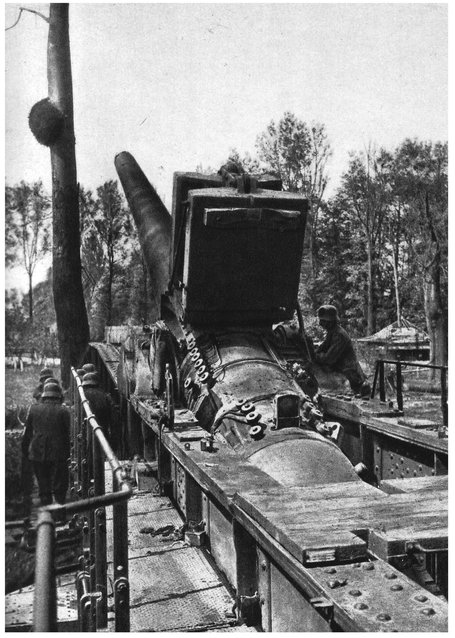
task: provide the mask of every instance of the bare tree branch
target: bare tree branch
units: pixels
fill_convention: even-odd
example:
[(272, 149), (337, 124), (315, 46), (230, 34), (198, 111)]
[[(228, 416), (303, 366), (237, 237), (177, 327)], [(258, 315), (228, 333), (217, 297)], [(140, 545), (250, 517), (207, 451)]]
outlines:
[(9, 27), (5, 28), (5, 32), (15, 27), (19, 22), (22, 15), (22, 12), (26, 11), (37, 15), (42, 18), (45, 22), (49, 23), (49, 18), (44, 15), (40, 12), (36, 10), (27, 8), (22, 6), (19, 10), (19, 14), (17, 19), (14, 24)]

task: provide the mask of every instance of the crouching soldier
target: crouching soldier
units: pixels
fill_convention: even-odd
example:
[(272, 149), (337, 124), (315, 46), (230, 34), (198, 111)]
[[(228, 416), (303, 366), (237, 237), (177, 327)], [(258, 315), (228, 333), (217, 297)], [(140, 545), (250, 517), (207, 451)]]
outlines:
[(348, 334), (339, 324), (339, 320), (336, 308), (331, 305), (325, 305), (320, 307), (318, 311), (319, 323), (322, 328), (326, 331), (326, 336), (324, 340), (317, 349), (315, 355), (315, 361), (322, 366), (324, 366), (334, 371), (342, 373), (348, 380), (354, 393), (364, 396), (369, 396), (370, 392), (370, 388), (365, 375), (358, 361), (351, 339)]
[(64, 504), (68, 487), (68, 459), (70, 455), (70, 413), (68, 408), (62, 405), (62, 392), (60, 386), (53, 384), (47, 384), (43, 389), (40, 402), (31, 406), (25, 425), (25, 430), (22, 442), (22, 452), (32, 461), (34, 470), (38, 483), (41, 506), (52, 504), (53, 496), (58, 504)]

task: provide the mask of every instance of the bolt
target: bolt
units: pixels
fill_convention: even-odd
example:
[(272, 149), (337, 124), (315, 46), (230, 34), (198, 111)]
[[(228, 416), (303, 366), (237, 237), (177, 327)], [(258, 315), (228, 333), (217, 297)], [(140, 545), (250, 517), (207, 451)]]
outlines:
[(347, 579), (341, 579), (343, 580), (336, 579), (332, 581), (328, 581), (328, 586), (332, 589), (343, 586), (347, 584)]
[(363, 564), (363, 569), (367, 571), (370, 571), (375, 569), (374, 563), (368, 562)]
[(360, 568), (361, 564), (360, 566), (360, 563), (355, 563), (351, 566), (354, 568)]
[(391, 620), (391, 616), (389, 614), (385, 613), (381, 613), (377, 615), (377, 620), (386, 622)]
[(362, 602), (361, 602), (354, 604), (354, 608), (358, 610), (363, 610), (368, 609), (368, 605)]
[(379, 453), (381, 451), (379, 445), (376, 449), (377, 452)]
[(397, 575), (395, 573), (391, 572), (392, 573), (387, 573), (384, 575), (386, 579), (392, 580), (397, 578)]
[(415, 600), (417, 600), (419, 602), (425, 602), (429, 599), (428, 598), (427, 596), (423, 594), (418, 594), (420, 595), (415, 596)]
[(425, 608), (421, 610), (421, 613), (427, 616), (431, 616), (435, 614), (436, 613), (434, 609), (432, 608)]
[(332, 574), (336, 573), (336, 569), (333, 567), (329, 568), (328, 568), (323, 571), (328, 574)]
[(354, 590), (350, 590), (349, 593), (352, 596), (357, 597), (362, 595), (362, 593), (361, 591), (357, 589), (352, 589)]
[(397, 584), (392, 585), (390, 589), (392, 590), (390, 591), (401, 591), (403, 590), (403, 586), (397, 583)]
[(267, 564), (266, 561), (264, 561), (261, 563), (261, 567), (264, 572), (267, 568)]

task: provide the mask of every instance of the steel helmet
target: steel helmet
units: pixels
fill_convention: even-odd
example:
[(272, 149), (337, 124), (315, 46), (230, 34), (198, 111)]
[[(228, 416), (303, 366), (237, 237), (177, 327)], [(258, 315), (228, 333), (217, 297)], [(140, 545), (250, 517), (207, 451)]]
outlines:
[(318, 310), (318, 315), (319, 319), (322, 319), (328, 321), (338, 321), (339, 319), (336, 307), (332, 305), (322, 305)]
[(49, 384), (55, 384), (59, 386), (60, 386), (59, 381), (55, 378), (51, 376), (49, 377), (47, 377), (43, 382), (43, 387), (44, 387)]
[(97, 372), (90, 372), (86, 374), (85, 374), (82, 381), (82, 386), (85, 387), (97, 387), (99, 384), (99, 376)]
[(46, 385), (41, 395), (41, 399), (48, 398), (57, 398), (62, 399), (62, 391), (59, 385), (51, 383)]
[(47, 369), (47, 372), (42, 370), (40, 373), (39, 380), (41, 383), (45, 381), (47, 379), (53, 377), (53, 372), (49, 369)]
[(91, 373), (96, 372), (96, 369), (94, 365), (95, 364), (89, 363), (82, 365), (82, 369), (86, 372), (84, 373)]

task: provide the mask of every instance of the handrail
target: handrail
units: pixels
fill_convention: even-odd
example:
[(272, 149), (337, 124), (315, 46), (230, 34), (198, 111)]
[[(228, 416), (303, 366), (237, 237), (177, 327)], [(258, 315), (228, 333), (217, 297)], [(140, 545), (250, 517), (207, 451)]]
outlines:
[[(128, 532), (128, 519), (127, 502), (132, 493), (129, 477), (114, 453), (103, 431), (91, 409), (76, 371), (72, 368), (73, 382), (70, 395), (74, 402), (73, 420), (71, 429), (73, 441), (73, 452), (78, 458), (70, 464), (82, 488), (76, 491), (84, 498), (65, 504), (54, 504), (42, 508), (38, 511), (33, 624), (35, 632), (57, 631), (57, 614), (55, 572), (55, 521), (70, 514), (85, 512), (89, 514), (90, 549), (87, 557), (81, 559), (85, 569), (84, 586), (77, 589), (81, 596), (79, 612), (85, 615), (80, 620), (81, 631), (92, 631), (107, 626), (107, 592), (105, 506), (113, 505), (114, 549), (114, 591), (115, 631), (129, 631)], [(114, 492), (104, 494), (104, 458), (108, 461), (112, 471)], [(86, 418), (81, 418), (83, 410)]]
[(441, 404), (442, 420), (443, 428), (447, 428), (448, 424), (448, 395), (447, 380), (448, 366), (429, 364), (418, 362), (411, 362), (400, 360), (378, 359), (376, 363), (373, 384), (370, 397), (374, 398), (376, 391), (376, 387), (379, 383), (379, 395), (381, 401), (386, 401), (385, 364), (394, 365), (396, 370), (396, 393), (397, 407), (399, 411), (403, 411), (403, 386), (402, 367), (410, 367), (421, 368), (431, 370), (440, 370)]

